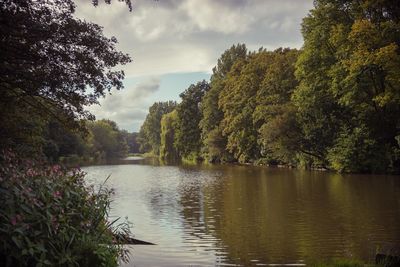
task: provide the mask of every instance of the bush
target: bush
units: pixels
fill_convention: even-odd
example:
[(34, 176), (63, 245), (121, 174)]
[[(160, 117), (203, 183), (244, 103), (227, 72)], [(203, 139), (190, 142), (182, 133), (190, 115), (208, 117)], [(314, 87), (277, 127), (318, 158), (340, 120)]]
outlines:
[(84, 179), (85, 173), (77, 169), (68, 170), (58, 165), (50, 166), (36, 162), (18, 159), (12, 152), (5, 152), (0, 157), (0, 220), (0, 266), (118, 266), (118, 259), (127, 260), (127, 252), (115, 238), (117, 234), (125, 236), (129, 234), (129, 226), (126, 222), (116, 225), (107, 221), (108, 214), (110, 207), (110, 198), (113, 192), (103, 186), (96, 192), (94, 188), (86, 185)]
[(328, 152), (328, 160), (332, 168), (340, 172), (361, 172), (382, 173), (387, 172), (387, 168), (389, 164), (387, 148), (383, 144), (379, 144), (375, 139), (370, 137), (369, 130), (364, 126), (363, 126), (352, 129), (343, 129), (339, 136), (336, 140), (334, 146)]

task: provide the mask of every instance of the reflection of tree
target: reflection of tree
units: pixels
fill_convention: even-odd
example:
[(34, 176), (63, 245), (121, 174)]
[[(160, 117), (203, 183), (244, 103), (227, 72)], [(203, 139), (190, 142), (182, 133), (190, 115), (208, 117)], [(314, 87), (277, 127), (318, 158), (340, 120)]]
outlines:
[(217, 197), (213, 208), (220, 213), (215, 225), (215, 229), (216, 237), (227, 247), (229, 263), (242, 264), (247, 266), (252, 263), (256, 264), (257, 262), (268, 263), (282, 260), (280, 252), (284, 251), (289, 255), (293, 255), (296, 249), (296, 245), (292, 242), (290, 237), (294, 231), (289, 218), (294, 211), (291, 207), (294, 201), (289, 198), (294, 193), (285, 189), (293, 187), (285, 182), (293, 183), (295, 180), (289, 181), (285, 181), (281, 179), (268, 179), (265, 169), (246, 167), (227, 168), (225, 185), (222, 192), (209, 192)]
[[(373, 254), (375, 246), (387, 240), (400, 242), (400, 228), (395, 222), (399, 217), (400, 203), (396, 197), (400, 189), (399, 181), (391, 187), (387, 186), (394, 179), (371, 176), (364, 177), (352, 176), (344, 177), (328, 173), (258, 168), (239, 166), (225, 166), (223, 171), (223, 175), (211, 183), (202, 182), (201, 178), (188, 181), (183, 178), (179, 186), (181, 214), (184, 219), (185, 233), (189, 233), (190, 237), (210, 242), (217, 248), (223, 248), (227, 254), (222, 261), (226, 263), (242, 264), (246, 266), (258, 263), (284, 263), (297, 262), (302, 259), (315, 259), (353, 256), (366, 259)], [(199, 173), (199, 177), (206, 175)]]

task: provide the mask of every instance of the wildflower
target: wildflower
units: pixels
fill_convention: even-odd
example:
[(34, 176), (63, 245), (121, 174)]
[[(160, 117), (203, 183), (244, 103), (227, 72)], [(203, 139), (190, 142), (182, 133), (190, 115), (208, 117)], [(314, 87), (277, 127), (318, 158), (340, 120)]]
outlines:
[(55, 165), (52, 167), (52, 171), (55, 173), (59, 172), (61, 168), (60, 165)]
[(18, 214), (14, 216), (13, 216), (10, 221), (13, 226), (15, 226), (18, 222), (22, 220), (22, 216)]
[(53, 193), (53, 197), (56, 198), (60, 198), (61, 196), (61, 192), (60, 191), (56, 191)]

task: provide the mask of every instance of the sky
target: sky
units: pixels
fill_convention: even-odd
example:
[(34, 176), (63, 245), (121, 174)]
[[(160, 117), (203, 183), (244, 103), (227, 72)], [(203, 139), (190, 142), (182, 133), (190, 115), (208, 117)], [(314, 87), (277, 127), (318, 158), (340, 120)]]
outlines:
[(130, 13), (126, 5), (115, 0), (110, 6), (103, 3), (94, 8), (90, 0), (77, 0), (76, 17), (101, 25), (107, 37), (115, 36), (118, 41), (117, 49), (130, 55), (133, 61), (127, 65), (119, 67), (125, 71), (124, 90), (115, 91), (100, 100), (100, 105), (94, 105), (87, 108), (99, 119), (106, 118), (117, 122), (120, 128), (132, 132), (139, 131), (150, 106), (156, 101), (179, 100), (179, 94), (192, 84), (202, 80), (209, 80), (212, 70), (221, 54), (234, 44), (243, 43), (251, 50), (257, 50), (261, 47), (273, 50), (279, 47), (301, 48), (303, 41), (300, 30), (302, 18), (306, 16), (312, 7), (312, 0), (140, 0), (132, 1), (134, 10)]

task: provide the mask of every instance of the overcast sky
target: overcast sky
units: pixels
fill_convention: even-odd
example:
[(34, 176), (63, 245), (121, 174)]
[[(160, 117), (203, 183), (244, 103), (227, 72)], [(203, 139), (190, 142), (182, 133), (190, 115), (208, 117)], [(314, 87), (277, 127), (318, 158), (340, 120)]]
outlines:
[(125, 89), (100, 100), (100, 106), (92, 106), (88, 108), (98, 119), (107, 118), (116, 121), (120, 127), (129, 131), (138, 131), (147, 113), (149, 106), (156, 101), (179, 100), (179, 93), (183, 92), (190, 84), (204, 79), (208, 80), (212, 68), (221, 54), (233, 44), (245, 43), (250, 50), (255, 50), (262, 46), (268, 49), (283, 47), (301, 48), (303, 41), (300, 31), (301, 20), (312, 7), (312, 0), (144, 0), (133, 1), (134, 11), (130, 13), (125, 5), (114, 0), (112, 5), (101, 4), (94, 9), (89, 0), (78, 0), (76, 13), (77, 17), (94, 22), (104, 27), (105, 36), (114, 36), (119, 40), (118, 48), (132, 57), (133, 62), (123, 67), (126, 74)]

